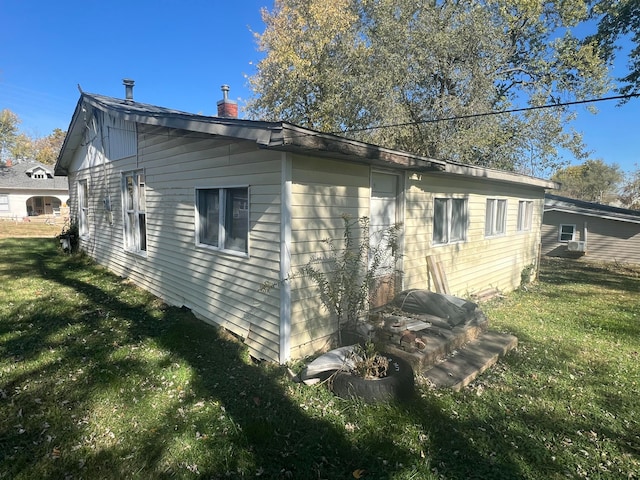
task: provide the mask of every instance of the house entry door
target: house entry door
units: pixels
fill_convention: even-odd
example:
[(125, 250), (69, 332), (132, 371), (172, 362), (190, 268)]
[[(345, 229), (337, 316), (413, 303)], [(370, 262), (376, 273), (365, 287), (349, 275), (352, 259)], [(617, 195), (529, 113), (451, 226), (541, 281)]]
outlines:
[[(393, 225), (399, 222), (398, 191), (399, 179), (398, 175), (378, 172), (373, 172), (371, 178), (370, 221), (370, 245), (372, 253), (376, 248), (381, 255), (379, 273), (372, 286), (372, 307), (382, 306), (392, 300), (395, 291), (396, 276), (395, 272), (396, 266), (388, 244), (388, 239), (385, 235)], [(374, 256), (370, 252), (370, 266)]]

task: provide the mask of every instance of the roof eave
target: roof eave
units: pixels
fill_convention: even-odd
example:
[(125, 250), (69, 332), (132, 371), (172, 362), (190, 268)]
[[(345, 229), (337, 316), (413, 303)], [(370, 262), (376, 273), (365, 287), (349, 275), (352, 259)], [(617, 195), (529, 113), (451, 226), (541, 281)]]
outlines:
[(317, 156), (337, 159), (356, 163), (360, 163), (382, 167), (418, 171), (441, 171), (445, 169), (446, 162), (427, 158), (401, 151), (384, 148), (379, 146), (315, 131), (283, 122), (282, 137), (273, 141), (269, 146), (270, 148), (298, 153), (306, 153)]
[(565, 208), (557, 206), (553, 206), (549, 207), (545, 207), (543, 212), (550, 212), (555, 211), (569, 214), (585, 216), (590, 217), (594, 217), (607, 220), (617, 221), (629, 223), (640, 224), (640, 217), (630, 217), (614, 215), (605, 212), (591, 211), (578, 210), (565, 207)]
[(526, 184), (533, 187), (556, 190), (560, 188), (560, 183), (522, 174), (498, 170), (476, 166), (466, 165), (454, 162), (446, 162), (446, 173), (454, 174), (506, 183)]
[(85, 130), (79, 126), (79, 121), (82, 111), (84, 99), (84, 94), (81, 94), (71, 119), (65, 138), (54, 167), (54, 175), (59, 176), (68, 176), (68, 168), (71, 162), (73, 153), (80, 144)]

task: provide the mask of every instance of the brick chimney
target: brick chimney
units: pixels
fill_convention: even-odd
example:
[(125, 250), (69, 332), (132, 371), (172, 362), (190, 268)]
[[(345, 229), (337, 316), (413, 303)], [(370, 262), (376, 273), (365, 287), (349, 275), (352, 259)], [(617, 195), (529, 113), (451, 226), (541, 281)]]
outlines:
[(230, 89), (228, 85), (222, 85), (221, 89), (223, 93), (223, 99), (217, 102), (217, 106), (218, 112), (217, 116), (227, 118), (238, 118), (238, 107), (237, 102), (229, 99), (228, 97), (228, 93)]

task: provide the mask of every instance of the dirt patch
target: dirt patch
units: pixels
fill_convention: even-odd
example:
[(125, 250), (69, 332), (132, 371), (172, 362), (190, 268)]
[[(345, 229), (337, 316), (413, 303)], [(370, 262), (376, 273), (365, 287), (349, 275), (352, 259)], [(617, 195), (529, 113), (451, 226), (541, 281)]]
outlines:
[(30, 238), (34, 237), (43, 238), (51, 238), (60, 234), (64, 225), (64, 219), (58, 219), (55, 223), (48, 224), (43, 221), (22, 221), (0, 220), (0, 238)]

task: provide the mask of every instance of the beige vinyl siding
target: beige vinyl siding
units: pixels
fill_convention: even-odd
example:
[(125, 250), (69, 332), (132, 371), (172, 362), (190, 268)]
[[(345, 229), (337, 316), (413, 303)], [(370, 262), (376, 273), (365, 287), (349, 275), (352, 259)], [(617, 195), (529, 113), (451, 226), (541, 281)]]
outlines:
[[(542, 190), (529, 189), (496, 182), (483, 181), (439, 175), (408, 175), (405, 211), (404, 288), (435, 288), (430, 283), (426, 263), (426, 256), (433, 255), (444, 265), (451, 293), (460, 296), (468, 296), (490, 288), (508, 292), (520, 285), (522, 269), (536, 262), (539, 239), (543, 194)], [(467, 213), (468, 225), (466, 241), (439, 246), (433, 244), (433, 198), (467, 198)], [(486, 198), (506, 199), (507, 203), (506, 234), (485, 238)], [(533, 200), (532, 230), (523, 232), (517, 231), (518, 204), (520, 200)]]
[[(245, 339), (252, 355), (269, 360), (279, 361), (279, 295), (277, 290), (266, 294), (258, 293), (262, 282), (277, 280), (279, 275), (281, 154), (260, 150), (251, 142), (236, 142), (200, 134), (139, 125), (137, 155), (107, 163), (106, 173), (102, 167), (92, 169), (90, 186), (91, 238), (82, 245), (99, 262), (118, 274), (126, 277), (171, 304), (190, 308), (198, 317), (226, 328)], [(197, 188), (218, 188), (240, 186), (249, 187), (249, 257), (195, 246), (195, 197)], [(121, 173), (142, 168), (145, 172), (147, 249), (146, 256), (124, 251), (121, 188)], [(109, 225), (104, 214), (103, 199), (106, 193), (110, 196), (113, 214), (113, 224)], [(78, 176), (87, 176), (90, 170), (83, 170)]]
[(567, 242), (559, 242), (558, 232), (560, 224), (571, 224), (576, 226), (575, 234), (575, 241), (587, 241), (587, 253), (581, 259), (591, 261), (640, 264), (640, 223), (629, 222), (557, 211), (545, 212), (542, 237), (543, 253), (550, 256), (566, 256), (575, 258), (577, 254), (567, 252)]
[[(293, 273), (309, 261), (312, 256), (322, 254), (323, 240), (329, 238), (341, 239), (344, 231), (342, 216), (345, 212), (355, 219), (369, 214), (370, 171), (368, 166), (345, 163), (325, 159), (300, 157), (294, 155), (292, 159), (291, 242), (291, 268)], [(301, 357), (328, 346), (335, 328), (319, 301), (317, 287), (307, 279), (297, 277), (292, 281), (291, 296), (292, 300), (291, 337), (290, 341), (292, 358)]]

